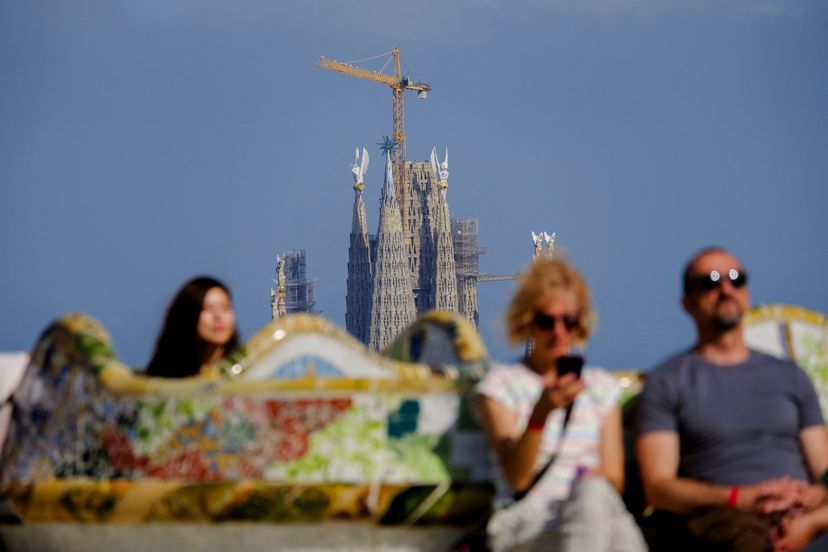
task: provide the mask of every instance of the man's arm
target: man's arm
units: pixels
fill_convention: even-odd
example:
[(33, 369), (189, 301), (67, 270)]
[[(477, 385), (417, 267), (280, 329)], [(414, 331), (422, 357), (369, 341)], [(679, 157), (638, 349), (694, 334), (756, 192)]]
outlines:
[(600, 442), (600, 464), (596, 473), (604, 477), (619, 493), (623, 492), (624, 484), (624, 451), (620, 408), (616, 405), (610, 411), (604, 419), (602, 423)]
[(774, 548), (775, 552), (790, 552), (799, 551), (810, 543), (818, 536), (828, 530), (828, 504), (798, 517), (786, 520), (783, 524), (780, 538), (775, 539)]
[[(710, 484), (699, 481), (678, 477), (679, 455), (679, 436), (671, 431), (654, 431), (640, 436), (636, 442), (636, 453), (646, 498), (650, 506), (680, 514), (687, 514), (704, 507), (714, 507), (727, 508), (733, 487)], [(736, 507), (740, 509), (767, 512), (787, 509), (797, 496), (792, 482), (782, 479), (739, 487), (738, 491)]]
[(680, 514), (686, 514), (703, 507), (710, 506), (726, 507), (730, 492), (729, 488), (694, 481), (678, 477), (679, 455), (679, 438), (676, 433), (669, 431), (655, 431), (640, 436), (636, 441), (635, 448), (645, 494), (648, 504), (656, 508)]
[(803, 428), (799, 434), (800, 442), (803, 453), (812, 481), (819, 481), (819, 479), (828, 467), (828, 430), (825, 425), (820, 425)]
[(648, 378), (641, 394), (639, 406), (639, 435), (635, 442), (635, 451), (641, 475), (645, 496), (649, 505), (656, 508), (680, 514), (685, 514), (706, 506), (726, 506), (731, 489), (677, 477), (680, 460), (680, 438), (676, 430), (679, 426), (675, 413), (678, 400), (676, 387), (666, 375), (657, 369)]

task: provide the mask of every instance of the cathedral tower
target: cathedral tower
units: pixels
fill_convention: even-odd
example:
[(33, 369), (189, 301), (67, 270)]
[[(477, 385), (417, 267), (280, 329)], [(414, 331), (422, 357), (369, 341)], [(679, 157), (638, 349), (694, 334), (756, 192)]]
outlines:
[(368, 345), (371, 350), (377, 351), (381, 350), (395, 339), (401, 331), (414, 321), (416, 312), (407, 255), (405, 248), (400, 210), (396, 197), (390, 154), (386, 153), (385, 181), (382, 189), (379, 224), (376, 240), (376, 252), (373, 268), (374, 277), (372, 295)]
[(434, 171), (438, 178), (438, 194), (437, 217), (433, 243), (434, 247), (435, 267), (433, 279), (434, 309), (457, 312), (458, 308), (457, 281), (451, 225), (451, 221), (446, 197), (448, 184), (448, 153), (447, 148), (444, 161), (439, 163), (436, 152), (436, 148), (432, 148), (431, 163)]
[(363, 197), (364, 185), (364, 176), (367, 171), (369, 159), (367, 150), (363, 147), (361, 160), (357, 147), (355, 161), (352, 170), (354, 181), (353, 188), (355, 192), (348, 259), (348, 268), (346, 300), (346, 329), (358, 339), (364, 343), (368, 343), (372, 292), (371, 244), (367, 224), (366, 211)]

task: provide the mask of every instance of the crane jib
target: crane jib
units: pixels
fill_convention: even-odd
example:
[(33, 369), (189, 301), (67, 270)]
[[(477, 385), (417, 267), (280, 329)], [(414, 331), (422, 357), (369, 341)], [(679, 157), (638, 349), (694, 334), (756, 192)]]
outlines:
[(399, 50), (395, 47), (392, 52), (394, 60), (394, 75), (389, 75), (380, 71), (373, 71), (360, 68), (350, 64), (320, 57), (317, 66), (333, 71), (387, 85), (392, 88), (393, 126), (393, 136), (399, 147), (393, 153), (395, 162), (404, 162), (406, 156), (403, 101), (405, 90), (412, 90), (418, 92), (417, 98), (422, 99), (428, 98), (426, 92), (431, 90), (430, 85), (424, 82), (413, 83), (410, 77), (401, 75)]

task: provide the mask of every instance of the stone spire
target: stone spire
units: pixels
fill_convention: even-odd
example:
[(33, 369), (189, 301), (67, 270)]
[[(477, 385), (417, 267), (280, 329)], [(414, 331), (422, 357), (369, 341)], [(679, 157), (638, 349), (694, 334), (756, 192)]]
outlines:
[[(544, 257), (552, 258), (554, 254), (556, 234), (552, 233), (551, 235), (544, 231), (538, 234), (533, 231), (531, 233), (533, 244), (533, 260)], [(527, 341), (525, 351), (525, 356), (529, 356), (532, 352), (534, 348), (534, 342), (530, 337)]]
[(438, 180), (439, 197), (438, 197), (437, 220), (434, 237), (436, 266), (434, 273), (434, 309), (458, 312), (457, 279), (451, 225), (451, 221), (446, 197), (448, 184), (448, 150), (442, 163), (438, 163), (435, 147), (431, 154), (431, 162)]
[(404, 243), (400, 209), (396, 199), (390, 154), (386, 152), (386, 174), (381, 196), (379, 227), (376, 240), (376, 253), (373, 268), (374, 277), (372, 295), (368, 346), (371, 350), (379, 351), (394, 340), (402, 330), (415, 320), (416, 313), (407, 256)]
[(272, 281), (276, 284), (276, 288), (271, 288), (271, 300), (272, 318), (275, 319), (283, 317), (287, 315), (286, 296), (285, 261), (285, 254), (276, 256), (277, 269), (276, 267), (277, 278)]
[(353, 188), (355, 192), (349, 248), (346, 305), (346, 329), (359, 340), (367, 344), (371, 312), (372, 284), (371, 249), (370, 238), (367, 227), (366, 211), (363, 197), (364, 185), (364, 176), (368, 166), (368, 152), (363, 148), (361, 161), (357, 147), (355, 161), (352, 170), (354, 181)]

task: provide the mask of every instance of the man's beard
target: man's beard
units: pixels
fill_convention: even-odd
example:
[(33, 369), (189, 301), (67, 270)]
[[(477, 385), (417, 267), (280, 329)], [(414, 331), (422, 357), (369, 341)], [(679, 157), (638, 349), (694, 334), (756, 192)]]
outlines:
[(742, 312), (735, 312), (726, 314), (718, 313), (714, 318), (714, 322), (720, 331), (728, 331), (738, 327), (741, 322), (742, 316)]

